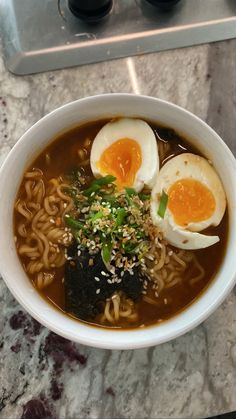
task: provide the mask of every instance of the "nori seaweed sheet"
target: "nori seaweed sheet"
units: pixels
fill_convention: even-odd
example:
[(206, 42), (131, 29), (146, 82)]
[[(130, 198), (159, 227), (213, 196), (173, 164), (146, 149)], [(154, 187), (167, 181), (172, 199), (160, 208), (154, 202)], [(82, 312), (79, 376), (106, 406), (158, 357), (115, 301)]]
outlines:
[[(120, 283), (109, 284), (106, 280), (111, 279), (112, 275), (106, 268), (103, 262), (100, 252), (95, 255), (90, 255), (87, 249), (81, 250), (81, 253), (78, 257), (77, 243), (73, 243), (68, 249), (68, 256), (73, 259), (66, 261), (65, 268), (65, 310), (70, 313), (83, 320), (89, 321), (94, 319), (96, 315), (102, 312), (104, 306), (102, 303), (116, 291), (122, 291), (130, 298), (135, 301), (140, 297), (143, 289), (143, 275), (137, 267), (133, 268), (133, 276), (126, 270)], [(116, 268), (116, 274), (120, 277), (121, 268)], [(89, 267), (89, 259), (93, 259), (93, 265)], [(103, 270), (108, 276), (100, 274)], [(99, 281), (95, 281), (95, 277), (99, 278)], [(95, 292), (100, 289), (99, 293)]]

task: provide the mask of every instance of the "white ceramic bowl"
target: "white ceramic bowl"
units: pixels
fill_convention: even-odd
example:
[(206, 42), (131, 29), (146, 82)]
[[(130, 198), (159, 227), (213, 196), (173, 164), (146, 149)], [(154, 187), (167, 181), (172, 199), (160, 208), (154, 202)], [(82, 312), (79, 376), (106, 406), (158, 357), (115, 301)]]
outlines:
[[(69, 339), (91, 346), (113, 349), (122, 349), (146, 347), (162, 343), (179, 336), (196, 326), (209, 316), (223, 301), (234, 285), (236, 277), (235, 251), (236, 247), (236, 160), (226, 145), (218, 135), (204, 122), (189, 112), (175, 105), (164, 101), (149, 97), (124, 94), (109, 94), (87, 98), (70, 103), (54, 111), (40, 120), (24, 134), (11, 151), (1, 169), (0, 180), (0, 271), (7, 285), (17, 300), (35, 319), (55, 332)], [(116, 331), (88, 326), (68, 317), (51, 306), (41, 297), (32, 285), (26, 275), (17, 256), (13, 236), (13, 208), (16, 195), (25, 169), (40, 152), (58, 133), (74, 125), (105, 117), (122, 116), (136, 116), (152, 120), (173, 128), (185, 136), (191, 139), (207, 158), (212, 161), (223, 182), (228, 201), (229, 217), (229, 235), (226, 254), (223, 263), (214, 280), (204, 293), (192, 304), (182, 312), (171, 319), (160, 324), (145, 328), (126, 331), (122, 330)]]

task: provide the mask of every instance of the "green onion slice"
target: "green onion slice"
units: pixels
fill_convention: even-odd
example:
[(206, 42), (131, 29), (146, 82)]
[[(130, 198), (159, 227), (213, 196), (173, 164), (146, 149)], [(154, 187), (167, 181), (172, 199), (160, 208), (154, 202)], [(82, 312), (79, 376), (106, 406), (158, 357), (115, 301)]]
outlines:
[(120, 226), (122, 225), (127, 214), (125, 209), (123, 208), (118, 208), (117, 210), (116, 225), (116, 226)]
[(106, 240), (108, 241), (103, 242), (102, 247), (102, 253), (101, 251), (103, 261), (105, 264), (109, 263), (111, 259), (112, 245), (111, 241), (110, 241)]
[(83, 195), (87, 196), (87, 197), (91, 196), (92, 193), (95, 193), (100, 190), (100, 186), (96, 184), (94, 185), (92, 185), (88, 188), (83, 191)]
[(112, 175), (106, 175), (106, 176), (99, 178), (93, 181), (91, 185), (97, 185), (102, 186), (107, 185), (113, 183), (116, 179), (117, 178)]
[(98, 212), (94, 214), (91, 218), (92, 223), (93, 223), (97, 220), (103, 218), (103, 213), (102, 211), (98, 211)]
[(138, 194), (140, 199), (143, 201), (150, 199), (151, 195), (150, 194), (140, 193)]
[(114, 182), (116, 179), (115, 177), (111, 175), (107, 175), (107, 176), (102, 177), (93, 181), (89, 187), (83, 191), (83, 195), (87, 196), (87, 197), (91, 196), (92, 193), (94, 193), (98, 192), (101, 188), (103, 186), (108, 185)]
[(168, 196), (164, 190), (162, 190), (162, 193), (160, 201), (159, 207), (157, 212), (160, 217), (164, 219), (165, 213), (167, 208), (168, 200)]
[(126, 186), (125, 190), (128, 196), (136, 195), (137, 194), (135, 190), (135, 189), (127, 187)]
[(84, 224), (80, 221), (75, 219), (68, 214), (65, 214), (64, 219), (66, 224), (71, 228), (76, 230), (83, 229), (84, 229)]

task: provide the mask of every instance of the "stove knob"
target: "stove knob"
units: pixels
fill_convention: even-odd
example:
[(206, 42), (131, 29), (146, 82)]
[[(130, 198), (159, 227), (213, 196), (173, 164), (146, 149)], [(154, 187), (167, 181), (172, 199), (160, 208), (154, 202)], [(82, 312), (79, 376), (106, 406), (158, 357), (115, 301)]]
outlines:
[(75, 16), (84, 21), (88, 23), (91, 23), (96, 22), (106, 16), (110, 11), (112, 7), (113, 1), (114, 0), (68, 0), (68, 5), (70, 10)]
[(157, 6), (163, 8), (168, 8), (173, 6), (179, 2), (181, 0), (145, 0), (147, 1), (151, 4), (155, 6)]

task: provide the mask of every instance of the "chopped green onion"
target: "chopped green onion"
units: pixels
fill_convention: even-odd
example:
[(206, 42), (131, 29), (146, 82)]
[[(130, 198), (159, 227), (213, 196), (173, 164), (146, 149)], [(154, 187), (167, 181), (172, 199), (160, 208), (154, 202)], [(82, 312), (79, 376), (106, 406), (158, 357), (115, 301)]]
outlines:
[(116, 207), (119, 206), (115, 197), (109, 194), (103, 194), (101, 195), (102, 197), (102, 202), (111, 204), (112, 207)]
[(105, 241), (102, 245), (102, 253), (101, 251), (103, 261), (105, 264), (109, 263), (111, 259), (112, 244), (111, 241), (107, 241), (109, 240)]
[(102, 186), (107, 185), (114, 182), (116, 179), (117, 178), (111, 175), (107, 175), (103, 177), (97, 179), (92, 182), (91, 186), (93, 185), (97, 185)]
[(116, 179), (115, 177), (111, 175), (107, 175), (107, 176), (102, 177), (93, 181), (89, 187), (83, 191), (83, 195), (87, 196), (87, 197), (91, 196), (92, 193), (94, 193), (98, 192), (101, 188), (101, 186), (104, 186), (109, 184), (115, 181)]
[(94, 185), (92, 185), (88, 188), (83, 191), (83, 195), (87, 196), (87, 197), (91, 196), (92, 193), (96, 193), (99, 189), (100, 191), (100, 186), (96, 184)]
[(116, 214), (117, 212), (116, 222), (116, 226), (120, 226), (122, 225), (127, 214), (125, 209), (123, 208), (118, 208)]
[(125, 197), (128, 205), (128, 206), (132, 206), (132, 202), (129, 195), (127, 193)]
[(137, 247), (137, 243), (129, 242), (127, 243), (122, 243), (122, 248), (124, 249), (125, 253), (134, 253)]
[(84, 224), (80, 221), (75, 219), (68, 214), (65, 214), (64, 219), (67, 225), (71, 228), (76, 230), (83, 229), (84, 229)]
[(150, 194), (140, 193), (138, 194), (140, 199), (143, 201), (150, 199)]
[(136, 189), (126, 187), (125, 190), (127, 195), (129, 196), (136, 195), (137, 194), (135, 190)]
[(103, 215), (104, 215), (102, 211), (99, 211), (93, 215), (90, 219), (93, 223), (94, 222), (99, 219), (103, 217)]
[(135, 202), (134, 202), (132, 198), (133, 198), (135, 194), (137, 197), (137, 192), (132, 188), (125, 188), (125, 197), (128, 204), (128, 206), (133, 206), (137, 208), (140, 208), (138, 204)]
[(160, 217), (164, 219), (164, 217), (166, 210), (168, 202), (168, 195), (166, 194), (164, 190), (162, 190), (162, 193), (160, 201), (159, 207), (157, 212)]

